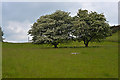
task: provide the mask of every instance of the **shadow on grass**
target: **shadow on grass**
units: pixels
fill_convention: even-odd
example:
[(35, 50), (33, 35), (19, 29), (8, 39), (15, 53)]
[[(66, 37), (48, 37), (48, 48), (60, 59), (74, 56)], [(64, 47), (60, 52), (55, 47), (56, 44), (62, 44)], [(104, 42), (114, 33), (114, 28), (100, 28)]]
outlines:
[(87, 47), (81, 46), (66, 46), (62, 47), (63, 46), (57, 48), (98, 48), (102, 46), (91, 46)]
[(55, 48), (51, 46), (52, 47), (44, 47), (32, 48), (35, 49), (56, 49), (69, 48), (73, 49), (76, 48), (99, 48), (103, 46), (91, 46), (87, 47), (81, 46), (61, 46), (57, 48)]

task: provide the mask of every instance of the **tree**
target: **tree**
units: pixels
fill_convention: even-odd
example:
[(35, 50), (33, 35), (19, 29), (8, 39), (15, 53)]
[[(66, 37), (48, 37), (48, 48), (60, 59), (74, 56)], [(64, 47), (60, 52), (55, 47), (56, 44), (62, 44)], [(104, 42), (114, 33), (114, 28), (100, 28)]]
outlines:
[(3, 32), (0, 26), (0, 42), (3, 42), (3, 38), (2, 35), (3, 37)]
[(111, 31), (109, 25), (106, 20), (105, 16), (103, 14), (99, 14), (96, 12), (88, 12), (88, 10), (85, 10), (79, 9), (77, 14), (78, 15), (74, 17), (73, 20), (72, 35), (76, 36), (75, 37), (74, 39), (78, 40), (79, 41), (84, 41), (85, 47), (88, 47), (89, 42), (92, 41), (100, 41), (105, 38), (111, 34)]
[(52, 14), (48, 15), (42, 16), (36, 21), (38, 22), (35, 22), (31, 28), (28, 33), (32, 36), (33, 36), (33, 40), (32, 38), (33, 43), (37, 43), (38, 44), (42, 43), (46, 43), (54, 45), (55, 48), (57, 48), (57, 45), (60, 43), (62, 43), (68, 40), (69, 38), (69, 32), (71, 25), (71, 16), (69, 16), (70, 13), (58, 10)]

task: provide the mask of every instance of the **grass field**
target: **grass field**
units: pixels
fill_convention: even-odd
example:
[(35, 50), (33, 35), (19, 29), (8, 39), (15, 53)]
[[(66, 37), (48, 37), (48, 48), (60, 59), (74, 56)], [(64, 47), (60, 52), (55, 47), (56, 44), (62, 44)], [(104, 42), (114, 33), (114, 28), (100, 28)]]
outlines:
[[(104, 42), (100, 43), (90, 43), (89, 47), (87, 48), (84, 47), (83, 42), (80, 43), (76, 42), (64, 44), (60, 44), (58, 49), (52, 48), (52, 46), (48, 45), (36, 45), (29, 43), (3, 43), (3, 51), (2, 56), (3, 60), (2, 67), (2, 72), (3, 78), (117, 78), (118, 76), (118, 47), (117, 38), (118, 40), (117, 34), (115, 34), (111, 37), (107, 38)], [(76, 53), (75, 52), (80, 54), (75, 55), (70, 53)]]

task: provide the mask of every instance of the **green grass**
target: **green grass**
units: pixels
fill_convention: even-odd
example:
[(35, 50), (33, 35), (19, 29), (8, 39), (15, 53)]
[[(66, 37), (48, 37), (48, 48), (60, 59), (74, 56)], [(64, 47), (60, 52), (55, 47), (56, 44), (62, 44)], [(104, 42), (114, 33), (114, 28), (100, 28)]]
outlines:
[[(3, 66), (2, 64), (3, 72), (3, 78), (117, 78), (118, 76), (118, 44), (117, 42), (113, 42), (109, 40), (107, 40), (101, 43), (90, 43), (89, 47), (87, 48), (85, 48), (83, 42), (80, 43), (76, 42), (64, 44), (60, 44), (58, 49), (53, 48), (49, 45), (36, 45), (28, 43), (3, 43), (3, 55), (2, 53), (3, 61)], [(80, 53), (76, 55), (70, 54), (74, 52)], [(64, 48), (67, 47), (69, 48)], [(75, 47), (77, 48), (72, 48)]]
[(106, 41), (116, 42), (120, 42), (120, 40), (118, 40), (118, 37), (120, 37), (120, 35), (118, 35), (120, 32), (120, 31), (117, 32), (112, 34), (112, 36), (108, 37), (107, 37)]

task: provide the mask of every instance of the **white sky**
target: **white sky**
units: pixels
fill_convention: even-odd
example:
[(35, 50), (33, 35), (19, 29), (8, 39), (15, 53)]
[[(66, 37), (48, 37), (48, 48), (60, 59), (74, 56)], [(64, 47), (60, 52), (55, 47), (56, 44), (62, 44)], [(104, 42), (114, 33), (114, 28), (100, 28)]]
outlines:
[(2, 2), (118, 2), (120, 0), (2, 0)]

